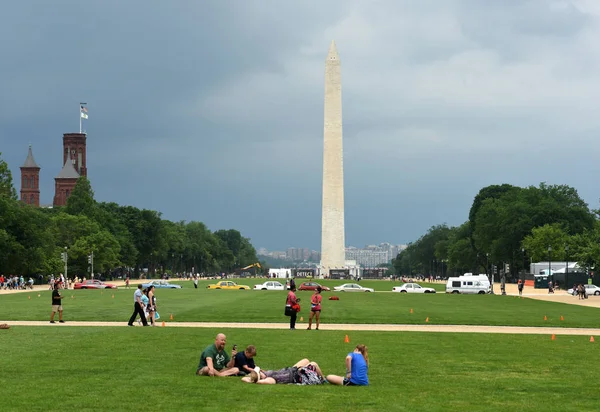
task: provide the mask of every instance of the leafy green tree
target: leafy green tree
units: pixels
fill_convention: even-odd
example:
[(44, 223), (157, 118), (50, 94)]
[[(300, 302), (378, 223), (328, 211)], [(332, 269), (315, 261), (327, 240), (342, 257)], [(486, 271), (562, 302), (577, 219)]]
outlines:
[(94, 199), (94, 193), (91, 187), (90, 181), (85, 176), (81, 176), (78, 180), (71, 194), (67, 200), (66, 208), (66, 212), (73, 215), (83, 215), (88, 217), (94, 219), (96, 215), (96, 203)]
[[(534, 261), (542, 261), (550, 259), (557, 261), (563, 261), (566, 257), (566, 251), (565, 246), (571, 243), (568, 235), (563, 229), (561, 223), (553, 223), (539, 227), (533, 228), (531, 234), (527, 236), (523, 239), (522, 245)], [(550, 246), (551, 252), (547, 251)]]
[(216, 236), (220, 238), (232, 253), (235, 260), (234, 264), (240, 268), (259, 261), (256, 255), (256, 251), (251, 244), (249, 239), (242, 237), (239, 231), (231, 229), (232, 230), (220, 230), (215, 233)]
[(476, 273), (480, 270), (476, 266), (477, 258), (477, 254), (473, 248), (470, 236), (471, 232), (469, 220), (462, 225), (453, 229), (449, 237), (448, 242), (447, 252), (449, 271), (457, 273), (476, 272)]
[[(17, 199), (17, 194), (15, 189), (13, 185), (12, 175), (7, 163), (0, 158), (0, 196), (8, 197), (12, 199)], [(0, 151), (0, 156), (2, 154)]]

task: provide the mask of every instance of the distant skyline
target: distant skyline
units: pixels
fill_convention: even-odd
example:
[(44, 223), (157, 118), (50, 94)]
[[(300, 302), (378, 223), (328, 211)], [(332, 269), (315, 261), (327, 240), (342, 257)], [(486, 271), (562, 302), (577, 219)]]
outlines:
[(515, 185), (564, 184), (574, 187), (593, 209), (600, 207), (596, 177), (600, 175), (600, 165), (595, 159), (600, 147), (600, 2), (593, 0), (525, 0), (486, 2), (469, 0), (419, 1), (304, 0), (247, 2), (228, 0), (215, 2), (142, 0), (89, 2), (29, 0), (4, 4), (0, 18), (0, 36), (11, 41), (0, 42), (0, 152), (12, 171), (16, 190), (20, 188), (19, 168), (25, 160), (30, 142), (40, 170), (41, 204), (53, 203), (54, 179), (62, 169), (61, 134), (79, 131), (79, 102), (88, 102), (87, 171), (97, 200), (157, 210), (168, 220), (202, 221), (212, 230), (236, 228), (256, 246), (276, 250), (301, 246), (320, 251), (324, 64), (330, 42), (335, 39), (343, 67), (345, 222), (346, 245), (378, 244), (387, 239), (403, 245), (416, 240), (435, 224), (459, 225), (466, 221), (474, 197), (483, 186), (506, 183)]

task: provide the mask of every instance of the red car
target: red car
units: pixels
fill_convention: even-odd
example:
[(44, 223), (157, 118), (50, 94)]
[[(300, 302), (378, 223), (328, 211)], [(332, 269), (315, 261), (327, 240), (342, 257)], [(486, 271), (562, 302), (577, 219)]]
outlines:
[(95, 280), (87, 280), (84, 282), (79, 283), (75, 283), (74, 288), (75, 289), (109, 289), (107, 288), (113, 289), (117, 289), (117, 286), (112, 284), (108, 284), (98, 280), (93, 279)]
[(316, 290), (316, 288), (320, 286), (323, 292), (324, 291), (330, 291), (330, 288), (321, 285), (315, 282), (303, 282), (298, 288), (298, 290), (303, 290), (312, 291)]

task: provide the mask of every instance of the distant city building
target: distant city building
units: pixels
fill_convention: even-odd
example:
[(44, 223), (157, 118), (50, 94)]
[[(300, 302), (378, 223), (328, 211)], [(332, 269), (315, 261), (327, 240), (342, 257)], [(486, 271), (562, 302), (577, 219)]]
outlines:
[(382, 264), (389, 264), (400, 252), (406, 248), (406, 245), (393, 245), (389, 243), (382, 243), (378, 245), (368, 245), (363, 248), (350, 247), (346, 248), (346, 260), (355, 260), (357, 264), (363, 267), (375, 267)]
[[(388, 243), (382, 243), (378, 245), (368, 245), (363, 248), (358, 248), (350, 246), (345, 249), (345, 259), (348, 261), (356, 261), (356, 264), (365, 267), (376, 267), (382, 264), (389, 264), (400, 252), (406, 248), (406, 245), (395, 245)], [(295, 248), (291, 247), (285, 251), (270, 251), (265, 248), (259, 248), (257, 252), (258, 256), (267, 256), (276, 259), (287, 260), (293, 262), (320, 262), (321, 254), (317, 251), (304, 248)]]

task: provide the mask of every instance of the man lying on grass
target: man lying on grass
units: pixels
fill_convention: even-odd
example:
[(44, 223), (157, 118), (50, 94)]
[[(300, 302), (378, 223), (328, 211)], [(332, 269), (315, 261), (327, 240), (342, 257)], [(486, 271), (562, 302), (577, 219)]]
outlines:
[(249, 383), (266, 384), (289, 384), (312, 385), (324, 383), (324, 377), (317, 363), (311, 362), (307, 359), (302, 359), (293, 366), (277, 370), (269, 370), (265, 371), (259, 370), (255, 370), (251, 371), (249, 376), (243, 377), (242, 381)]

